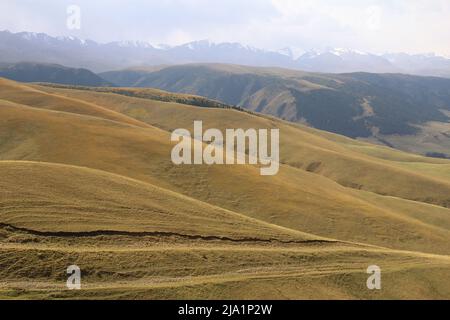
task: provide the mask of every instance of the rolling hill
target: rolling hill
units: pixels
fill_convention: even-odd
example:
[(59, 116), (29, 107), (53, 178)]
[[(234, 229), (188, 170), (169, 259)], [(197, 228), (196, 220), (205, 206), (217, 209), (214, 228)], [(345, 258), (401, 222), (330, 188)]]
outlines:
[[(195, 97), (171, 94), (151, 89), (109, 88), (79, 88), (71, 86), (26, 84), (0, 79), (0, 213), (0, 296), (27, 298), (296, 298), (447, 298), (450, 292), (450, 282), (445, 277), (449, 270), (450, 210), (450, 161), (413, 155), (351, 139), (305, 126), (218, 105), (184, 104), (179, 102), (198, 102)], [(175, 166), (170, 159), (170, 132), (177, 128), (191, 128), (194, 120), (202, 120), (206, 128), (280, 128), (281, 165), (279, 174), (271, 177), (260, 176), (258, 166)], [(83, 290), (76, 292), (65, 290), (65, 267), (77, 263), (83, 270)], [(366, 289), (366, 268), (373, 264), (381, 265), (383, 272), (383, 291), (375, 292)]]
[(70, 68), (55, 64), (48, 64), (25, 62), (12, 64), (6, 64), (0, 67), (0, 77), (23, 82), (46, 82), (72, 85), (99, 86), (111, 86), (112, 84), (98, 76), (94, 73), (86, 69), (80, 69)]
[(120, 86), (137, 87), (152, 87), (173, 92), (196, 94), (293, 122), (307, 124), (316, 128), (424, 155), (435, 155), (450, 156), (450, 126), (449, 122), (450, 102), (450, 79), (412, 76), (397, 74), (374, 74), (364, 73), (342, 74), (321, 74), (273, 68), (259, 68), (231, 65), (205, 64), (188, 65), (167, 67), (146, 72), (139, 70), (127, 70), (102, 73), (102, 77)]

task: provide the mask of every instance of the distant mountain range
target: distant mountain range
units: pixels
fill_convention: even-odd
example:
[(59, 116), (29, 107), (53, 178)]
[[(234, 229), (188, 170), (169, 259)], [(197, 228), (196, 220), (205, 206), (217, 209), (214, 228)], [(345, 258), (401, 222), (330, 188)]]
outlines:
[[(205, 40), (174, 47), (161, 45), (156, 47), (144, 42), (118, 42), (103, 44), (70, 37), (61, 38), (35, 33), (12, 33), (5, 31), (0, 33), (0, 77), (25, 82), (47, 82), (71, 85), (101, 87), (115, 86), (122, 87), (151, 87), (173, 92), (199, 95), (227, 104), (270, 115), (293, 122), (302, 123), (327, 131), (386, 145), (403, 150), (438, 157), (450, 157), (450, 79), (441, 78), (450, 75), (450, 60), (433, 55), (386, 54), (382, 56), (346, 49), (331, 49), (324, 52), (307, 52), (296, 58), (289, 48), (274, 53), (234, 43), (215, 44)], [(400, 73), (436, 75), (441, 77), (422, 77)], [(356, 72), (361, 69), (372, 73)], [(259, 67), (269, 64), (276, 67)], [(188, 63), (198, 61), (209, 63)]]
[(103, 44), (88, 40), (83, 40), (73, 37), (53, 37), (46, 34), (25, 32), (13, 33), (3, 30), (0, 34), (0, 62), (5, 63), (29, 62), (54, 63), (76, 68), (85, 68), (98, 72), (127, 68), (137, 66), (147, 66), (194, 63), (224, 63), (268, 67), (280, 67), (314, 72), (337, 73), (360, 72), (387, 73), (403, 73), (433, 76), (450, 77), (450, 59), (431, 54), (425, 55), (412, 55), (404, 53), (394, 53), (382, 55), (378, 55), (347, 49), (330, 49), (322, 52), (310, 51), (296, 57), (290, 48), (285, 48), (276, 52), (259, 49), (236, 43), (214, 43), (204, 40), (173, 47), (165, 45), (154, 46), (146, 42), (134, 41), (125, 41)]

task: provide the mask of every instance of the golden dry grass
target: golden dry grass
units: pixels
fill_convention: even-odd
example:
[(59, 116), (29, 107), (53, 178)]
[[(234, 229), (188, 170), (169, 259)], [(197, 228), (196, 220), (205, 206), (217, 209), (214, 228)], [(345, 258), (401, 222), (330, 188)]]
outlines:
[[(447, 206), (450, 206), (450, 180), (446, 176), (444, 180), (415, 168), (409, 170), (401, 162), (413, 162), (425, 164), (448, 164), (444, 170), (448, 171), (449, 160), (434, 159), (408, 154), (387, 148), (360, 142), (340, 136), (266, 117), (257, 116), (233, 110), (190, 107), (174, 103), (163, 103), (144, 99), (132, 98), (109, 94), (49, 88), (43, 88), (43, 90), (90, 101), (94, 101), (98, 104), (164, 130), (171, 131), (177, 128), (191, 128), (194, 120), (203, 120), (205, 130), (212, 127), (221, 129), (238, 127), (247, 128), (279, 128), (281, 133), (281, 162), (297, 168), (306, 169), (312, 168), (317, 172), (345, 186), (363, 189), (385, 195), (389, 195)], [(134, 89), (144, 91), (147, 89)], [(372, 148), (372, 152), (366, 150)]]
[[(449, 161), (419, 157), (270, 118), (233, 110), (211, 109), (124, 96), (120, 94), (19, 84), (0, 79), (0, 271), (0, 296), (9, 298), (318, 298), (448, 298), (450, 289), (448, 275), (450, 246), (450, 196)], [(174, 166), (170, 160), (170, 131), (176, 128), (191, 128), (194, 120), (203, 120), (204, 127), (229, 128), (280, 128), (282, 166), (277, 177), (261, 177), (257, 166)], [(70, 263), (82, 266), (85, 289), (77, 293), (64, 291), (65, 269)], [(383, 291), (375, 293), (365, 289), (366, 267), (378, 263), (386, 276)]]

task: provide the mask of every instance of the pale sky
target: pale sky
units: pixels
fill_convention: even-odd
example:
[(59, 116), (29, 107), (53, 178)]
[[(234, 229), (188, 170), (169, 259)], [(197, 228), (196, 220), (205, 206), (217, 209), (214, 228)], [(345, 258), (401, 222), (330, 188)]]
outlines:
[[(288, 47), (306, 49), (323, 49), (327, 47), (348, 48), (376, 53), (393, 52), (425, 53), (434, 52), (450, 57), (450, 0), (157, 0), (15, 0), (0, 0), (0, 30), (44, 32), (54, 36), (70, 35), (102, 42), (121, 40), (141, 40), (156, 44), (163, 43), (173, 45), (199, 40), (208, 39), (215, 42), (238, 42), (260, 48), (272, 50)], [(81, 30), (69, 30), (66, 25), (67, 15), (66, 9), (70, 5), (78, 5), (81, 10)]]

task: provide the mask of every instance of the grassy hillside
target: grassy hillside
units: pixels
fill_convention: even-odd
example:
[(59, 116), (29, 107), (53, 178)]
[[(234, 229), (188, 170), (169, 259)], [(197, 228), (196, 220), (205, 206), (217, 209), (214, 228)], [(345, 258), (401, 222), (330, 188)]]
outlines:
[(101, 86), (112, 86), (112, 84), (89, 70), (77, 68), (70, 68), (55, 64), (36, 63), (28, 62), (21, 62), (23, 63), (7, 64), (3, 66), (0, 66), (0, 77), (8, 78), (8, 79), (25, 82), (48, 82), (65, 84), (70, 85)]
[(113, 93), (131, 97), (143, 98), (146, 99), (167, 102), (173, 102), (188, 105), (212, 108), (232, 108), (231, 106), (200, 96), (185, 94), (176, 94), (161, 90), (151, 88), (145, 90), (133, 88), (109, 88), (78, 86), (70, 86), (47, 83), (41, 83), (41, 85), (57, 88), (71, 88), (77, 90), (84, 90), (98, 92)]
[[(278, 120), (229, 109), (200, 107), (156, 100), (144, 89), (137, 89), (136, 98), (111, 89), (88, 90), (23, 84), (2, 80), (0, 84), (0, 202), (0, 262), (3, 266), (0, 284), (0, 295), (4, 297), (215, 298), (444, 298), (449, 296), (450, 282), (441, 278), (449, 269), (450, 214), (450, 161), (416, 156)], [(278, 176), (260, 177), (258, 166), (174, 166), (170, 160), (170, 131), (176, 128), (190, 128), (194, 119), (203, 121), (206, 127), (229, 128), (280, 128), (282, 165)], [(78, 293), (62, 291), (67, 264), (79, 264), (86, 273), (86, 289)], [(371, 264), (379, 264), (386, 273), (386, 289), (376, 294), (365, 289), (366, 269)], [(261, 292), (260, 296), (249, 296), (255, 290)]]
[[(397, 251), (319, 238), (261, 222), (140, 182), (104, 172), (85, 168), (45, 163), (13, 161), (0, 161), (0, 171), (2, 175), (2, 206), (0, 230), (0, 263), (7, 268), (1, 268), (0, 298), (116, 298), (151, 299), (181, 298), (258, 298), (262, 299), (299, 298), (319, 299), (366, 298), (447, 298), (450, 290), (442, 283), (442, 275), (448, 271), (450, 259), (446, 256)], [(366, 277), (364, 271), (374, 260), (383, 266), (383, 293), (372, 292), (364, 288)], [(83, 267), (82, 291), (73, 292), (64, 289), (64, 269), (73, 262)]]
[[(121, 86), (138, 87), (153, 87), (174, 92), (197, 94), (221, 101), (297, 123), (306, 123), (313, 127), (355, 138), (363, 138), (381, 144), (416, 153), (450, 155), (447, 142), (450, 129), (448, 113), (450, 102), (450, 79), (413, 76), (394, 74), (372, 74), (366, 73), (340, 74), (322, 74), (272, 68), (260, 68), (230, 65), (204, 64), (187, 65), (167, 67), (151, 71), (139, 70), (129, 70), (110, 72), (101, 75), (106, 79)], [(430, 127), (433, 123), (434, 132), (430, 134)]]
[[(210, 128), (218, 128), (222, 130), (229, 128), (279, 128), (281, 132), (281, 161), (290, 167), (302, 169), (306, 171), (323, 175), (345, 186), (372, 191), (377, 193), (448, 206), (448, 180), (428, 174), (427, 168), (448, 170), (449, 161), (422, 157), (403, 153), (387, 148), (375, 146), (301, 126), (294, 125), (271, 118), (266, 118), (233, 110), (193, 108), (178, 104), (162, 103), (144, 99), (133, 99), (101, 93), (41, 88), (47, 91), (70, 97), (76, 96), (87, 101), (95, 101), (117, 112), (123, 113), (140, 121), (170, 132), (177, 128), (191, 128), (194, 120), (203, 120), (205, 129)], [(414, 184), (405, 185), (404, 181), (416, 181), (420, 181), (420, 189)], [(415, 168), (410, 167), (410, 163), (417, 163)], [(386, 185), (385, 180), (390, 178), (390, 183)], [(398, 175), (399, 181), (394, 180)]]

